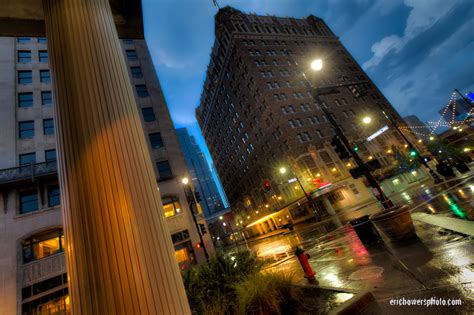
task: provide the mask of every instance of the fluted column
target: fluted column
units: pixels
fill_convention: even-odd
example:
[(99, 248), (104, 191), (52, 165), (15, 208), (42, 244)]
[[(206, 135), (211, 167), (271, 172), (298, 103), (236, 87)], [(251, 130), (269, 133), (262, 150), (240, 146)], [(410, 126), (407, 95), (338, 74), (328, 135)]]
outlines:
[(165, 220), (154, 173), (127, 70), (108, 0), (43, 0), (54, 91), (60, 181), (62, 192), (61, 198), (66, 239), (69, 292), (74, 314), (189, 314), (189, 307), (181, 278), (175, 258), (170, 235)]

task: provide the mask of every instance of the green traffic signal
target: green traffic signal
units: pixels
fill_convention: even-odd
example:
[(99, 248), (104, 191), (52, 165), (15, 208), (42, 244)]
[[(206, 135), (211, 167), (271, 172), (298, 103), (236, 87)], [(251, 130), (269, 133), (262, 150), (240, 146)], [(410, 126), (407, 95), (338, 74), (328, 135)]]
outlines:
[(411, 149), (409, 154), (411, 157), (415, 157), (417, 154), (416, 150), (412, 149)]
[(359, 150), (359, 146), (355, 146), (354, 149), (355, 152), (358, 152)]

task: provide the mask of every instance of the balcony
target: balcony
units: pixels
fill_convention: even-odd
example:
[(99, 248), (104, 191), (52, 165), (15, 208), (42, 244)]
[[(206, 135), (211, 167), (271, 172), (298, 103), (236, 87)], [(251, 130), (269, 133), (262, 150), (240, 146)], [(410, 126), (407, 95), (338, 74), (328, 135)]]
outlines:
[(66, 272), (66, 267), (65, 256), (64, 252), (61, 252), (29, 263), (24, 264), (21, 268), (22, 279), (21, 286), (25, 287), (49, 278), (55, 276), (60, 275)]
[(11, 168), (5, 169), (0, 170), (0, 190), (8, 187), (15, 187), (23, 185), (41, 178), (57, 178), (57, 161), (50, 161), (48, 162), (38, 163)]

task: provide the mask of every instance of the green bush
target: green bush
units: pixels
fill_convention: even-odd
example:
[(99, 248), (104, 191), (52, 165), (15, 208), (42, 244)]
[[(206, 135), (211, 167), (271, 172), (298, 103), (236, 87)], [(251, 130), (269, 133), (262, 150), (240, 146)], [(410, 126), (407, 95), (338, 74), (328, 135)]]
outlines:
[(259, 273), (263, 264), (253, 253), (246, 251), (230, 254), (218, 253), (211, 257), (208, 263), (204, 264), (197, 268), (193, 268), (183, 272), (183, 279), (191, 309), (194, 314), (234, 314), (238, 305), (235, 285), (247, 279), (248, 277)]
[(236, 285), (237, 298), (238, 304), (238, 314), (267, 315), (294, 314), (300, 293), (292, 284), (292, 276), (285, 275), (281, 273), (259, 273), (251, 276), (242, 282)]

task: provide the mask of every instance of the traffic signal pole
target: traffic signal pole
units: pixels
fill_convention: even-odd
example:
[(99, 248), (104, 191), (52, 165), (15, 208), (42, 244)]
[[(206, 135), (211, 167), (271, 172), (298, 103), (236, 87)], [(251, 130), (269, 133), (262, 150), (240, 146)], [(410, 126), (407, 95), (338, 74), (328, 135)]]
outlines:
[(312, 90), (313, 97), (322, 110), (328, 120), (334, 128), (337, 136), (345, 146), (347, 150), (354, 159), (358, 167), (362, 170), (364, 175), (367, 179), (370, 186), (376, 189), (380, 197), (380, 201), (385, 209), (393, 208), (393, 204), (389, 198), (385, 194), (375, 178), (372, 175), (370, 171), (357, 153), (353, 149), (348, 140), (344, 134), (342, 130), (333, 117), (326, 106), (322, 101), (318, 93), (317, 89), (313, 87), (311, 83), (307, 79), (305, 75), (305, 81), (308, 86)]
[(413, 145), (403, 133), (399, 128), (393, 118), (385, 112), (381, 105), (377, 101), (377, 105), (385, 117), (390, 123), (394, 129), (395, 129), (408, 145), (410, 151), (413, 150), (416, 152), (417, 157), (428, 171), (431, 176), (433, 179), (435, 184), (437, 184), (443, 182), (443, 180), (438, 176), (434, 170), (432, 170), (425, 160), (421, 157), (420, 153)]
[(193, 210), (193, 203), (195, 206), (197, 211), (197, 201), (194, 192), (190, 187), (186, 186), (186, 189), (188, 194), (190, 193), (193, 197), (193, 198), (190, 203), (190, 209), (193, 220), (194, 223), (200, 240), (201, 246), (203, 250), (206, 260), (207, 262), (209, 259), (209, 255), (206, 248), (197, 220), (195, 213)]

